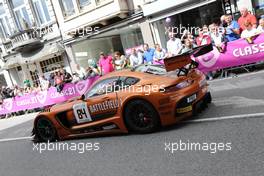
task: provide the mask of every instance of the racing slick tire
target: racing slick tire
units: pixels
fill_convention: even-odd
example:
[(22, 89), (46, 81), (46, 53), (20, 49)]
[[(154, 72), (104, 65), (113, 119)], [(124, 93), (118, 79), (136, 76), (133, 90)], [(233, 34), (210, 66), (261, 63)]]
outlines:
[(130, 102), (129, 102), (126, 106), (124, 114), (124, 119), (126, 126), (130, 132), (139, 133), (143, 134), (146, 133), (150, 133), (156, 131), (160, 126), (160, 122), (159, 115), (153, 106), (149, 103), (143, 100), (134, 100)]
[(57, 138), (57, 133), (55, 128), (52, 122), (48, 119), (44, 117), (42, 117), (37, 120), (34, 130), (34, 135), (35, 135), (33, 140), (35, 141), (33, 142), (52, 142), (56, 140)]

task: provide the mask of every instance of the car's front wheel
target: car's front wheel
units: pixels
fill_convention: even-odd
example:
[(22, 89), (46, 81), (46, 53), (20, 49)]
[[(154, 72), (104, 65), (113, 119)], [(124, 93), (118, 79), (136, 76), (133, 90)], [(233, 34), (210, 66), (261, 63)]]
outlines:
[(56, 130), (52, 122), (48, 119), (44, 117), (42, 117), (38, 119), (35, 126), (35, 138), (34, 136), (35, 141), (40, 142), (46, 142), (50, 141), (51, 142), (56, 140), (57, 139), (57, 135)]
[(134, 100), (130, 102), (126, 105), (124, 116), (125, 123), (129, 131), (135, 132), (138, 133), (148, 133), (156, 131), (160, 125), (159, 115), (158, 114), (154, 107), (149, 103), (143, 100)]

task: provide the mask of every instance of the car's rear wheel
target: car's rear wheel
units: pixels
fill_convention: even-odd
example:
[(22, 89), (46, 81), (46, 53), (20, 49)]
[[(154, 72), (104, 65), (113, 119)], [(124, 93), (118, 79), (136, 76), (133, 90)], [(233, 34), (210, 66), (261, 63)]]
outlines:
[(46, 142), (50, 141), (51, 142), (56, 140), (57, 139), (57, 135), (56, 130), (52, 122), (48, 119), (44, 117), (42, 117), (37, 120), (35, 128), (35, 140), (38, 142)]
[(138, 133), (148, 133), (156, 131), (160, 125), (159, 115), (158, 114), (154, 107), (149, 103), (143, 100), (135, 100), (128, 103), (125, 109), (124, 117), (125, 123), (129, 131), (135, 132)]

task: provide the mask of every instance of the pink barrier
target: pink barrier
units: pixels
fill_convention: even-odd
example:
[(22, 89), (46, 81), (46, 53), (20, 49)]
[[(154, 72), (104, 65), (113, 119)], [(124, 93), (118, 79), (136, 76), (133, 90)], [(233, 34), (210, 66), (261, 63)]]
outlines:
[(226, 51), (224, 53), (220, 53), (216, 48), (211, 52), (196, 58), (191, 58), (194, 60), (199, 63), (199, 70), (206, 73), (210, 71), (213, 71), (221, 69), (226, 68), (243, 65), (258, 62), (264, 60), (264, 34), (260, 34), (262, 35), (254, 36), (253, 39), (253, 43), (251, 44), (245, 39), (240, 39), (232, 42), (228, 42), (226, 47)]
[(5, 99), (0, 107), (0, 115), (9, 113), (16, 112), (23, 110), (28, 110), (32, 109), (39, 108), (67, 101), (67, 100), (83, 95), (99, 77), (99, 76), (85, 80), (81, 81), (75, 84), (71, 83), (67, 84), (65, 84), (63, 89), (60, 93), (56, 91), (58, 90), (54, 87), (49, 88), (49, 90), (36, 93), (32, 93), (24, 96)]

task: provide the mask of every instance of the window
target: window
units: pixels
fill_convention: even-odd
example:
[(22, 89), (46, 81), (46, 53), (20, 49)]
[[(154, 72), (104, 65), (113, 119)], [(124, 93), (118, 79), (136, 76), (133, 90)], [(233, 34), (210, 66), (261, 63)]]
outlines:
[(41, 69), (44, 74), (52, 72), (55, 70), (59, 69), (59, 68), (63, 67), (64, 63), (64, 61), (63, 61), (61, 56), (56, 56), (58, 57), (51, 58), (47, 60), (41, 61), (40, 64)]
[(0, 3), (0, 34), (2, 39), (4, 39), (8, 38), (8, 37), (11, 33), (11, 29), (9, 21), (7, 15), (6, 15), (4, 7), (2, 3)]
[(31, 27), (31, 23), (28, 13), (26, 9), (26, 4), (25, 6), (24, 0), (13, 0), (11, 1), (13, 8), (13, 9), (15, 16), (16, 23), (18, 26), (20, 30), (25, 30), (23, 29), (27, 28)]
[(83, 9), (87, 6), (91, 4), (91, 0), (77, 0), (79, 1), (80, 9)]
[(60, 0), (61, 7), (63, 11), (63, 14), (65, 17), (70, 16), (74, 14), (75, 14), (74, 3), (73, 5), (73, 0)]
[(116, 86), (119, 78), (117, 77), (111, 77), (113, 78), (109, 78), (101, 81), (92, 87), (88, 93), (86, 94), (86, 98), (88, 98), (96, 96), (104, 95), (104, 94), (113, 92), (115, 89), (114, 87)]
[(32, 4), (33, 4), (34, 11), (35, 13), (39, 24), (42, 25), (47, 23), (50, 22), (51, 19), (50, 16), (46, 2), (46, 0), (33, 0)]

